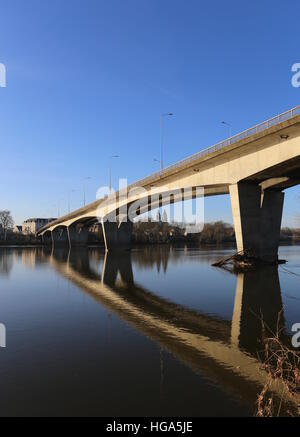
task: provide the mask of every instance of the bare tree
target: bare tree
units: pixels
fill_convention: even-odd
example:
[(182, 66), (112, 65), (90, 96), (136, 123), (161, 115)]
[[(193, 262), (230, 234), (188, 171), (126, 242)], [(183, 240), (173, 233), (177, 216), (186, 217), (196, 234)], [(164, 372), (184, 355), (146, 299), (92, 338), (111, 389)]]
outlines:
[(6, 210), (2, 210), (1, 212), (0, 210), (0, 226), (4, 235), (4, 240), (6, 241), (7, 236), (7, 232), (13, 228), (14, 221), (13, 220), (10, 211)]

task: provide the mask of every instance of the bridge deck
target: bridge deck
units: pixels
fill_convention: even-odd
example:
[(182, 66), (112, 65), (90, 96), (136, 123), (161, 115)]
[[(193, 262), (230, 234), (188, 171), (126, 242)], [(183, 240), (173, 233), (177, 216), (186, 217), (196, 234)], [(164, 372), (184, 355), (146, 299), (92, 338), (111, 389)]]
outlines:
[[(171, 177), (178, 173), (187, 171), (192, 168), (194, 168), (206, 161), (212, 160), (221, 155), (229, 152), (234, 153), (234, 149), (239, 149), (275, 133), (300, 123), (300, 105), (292, 109), (246, 130), (201, 151), (164, 169), (163, 174), (157, 172), (128, 186), (128, 190), (134, 187), (150, 188), (155, 182), (160, 184), (166, 182)], [(39, 234), (46, 231), (50, 227), (58, 225), (88, 213), (94, 210), (105, 201), (100, 199), (71, 213), (63, 216), (45, 226), (39, 230)], [(222, 194), (226, 191), (219, 186), (215, 194)], [(213, 194), (213, 192), (208, 192), (208, 194)]]

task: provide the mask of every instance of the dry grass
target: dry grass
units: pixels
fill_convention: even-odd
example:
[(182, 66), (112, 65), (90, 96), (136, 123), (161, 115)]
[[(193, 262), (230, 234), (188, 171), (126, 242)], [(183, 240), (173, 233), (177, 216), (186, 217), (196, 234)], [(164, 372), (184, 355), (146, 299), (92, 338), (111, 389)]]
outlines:
[[(291, 398), (295, 400), (295, 404), (297, 405), (296, 399), (300, 394), (300, 352), (292, 349), (283, 342), (281, 332), (277, 326), (277, 331), (275, 335), (269, 336), (264, 336), (264, 357), (262, 366), (269, 376), (271, 381), (280, 380), (289, 393)], [(256, 416), (261, 417), (272, 417), (281, 415), (282, 403), (282, 398), (279, 402), (275, 402), (274, 396), (270, 388), (270, 381), (264, 385), (262, 391), (258, 394)], [(294, 412), (287, 411), (288, 414), (294, 416), (300, 416), (300, 404), (298, 404), (298, 408)], [(263, 331), (265, 334), (266, 330), (264, 324), (263, 325)], [(281, 316), (280, 314), (278, 320), (279, 320)]]

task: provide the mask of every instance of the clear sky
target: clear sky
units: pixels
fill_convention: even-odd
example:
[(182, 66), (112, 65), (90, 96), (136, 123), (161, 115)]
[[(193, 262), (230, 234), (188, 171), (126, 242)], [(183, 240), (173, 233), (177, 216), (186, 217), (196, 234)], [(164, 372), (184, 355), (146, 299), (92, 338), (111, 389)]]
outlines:
[[(172, 111), (175, 115), (165, 121), (165, 164), (173, 163), (228, 136), (228, 128), (220, 123), (223, 119), (232, 124), (235, 133), (299, 104), (300, 88), (291, 87), (291, 66), (300, 60), (298, 29), (299, 25), (300, 5), (298, 0), (281, 1), (195, 0), (0, 0), (0, 60), (7, 68), (7, 87), (0, 90), (0, 209), (10, 209), (16, 222), (35, 216), (56, 216), (59, 202), (62, 213), (67, 212), (69, 190), (76, 189), (71, 195), (71, 209), (82, 205), (83, 177), (92, 177), (87, 182), (87, 201), (93, 201), (98, 187), (108, 183), (109, 156), (117, 154), (120, 158), (112, 160), (113, 185), (117, 183), (118, 177), (127, 177), (130, 183), (160, 168), (153, 158), (160, 159), (160, 113)], [(206, 200), (206, 219), (232, 221), (228, 195)], [(283, 223), (293, 225), (300, 208), (299, 188), (287, 191)]]

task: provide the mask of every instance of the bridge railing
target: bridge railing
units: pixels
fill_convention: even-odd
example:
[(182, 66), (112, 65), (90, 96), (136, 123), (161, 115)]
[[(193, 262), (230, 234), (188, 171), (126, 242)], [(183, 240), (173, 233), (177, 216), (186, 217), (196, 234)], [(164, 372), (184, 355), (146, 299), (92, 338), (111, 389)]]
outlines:
[[(298, 106), (256, 125), (231, 137), (216, 144), (200, 151), (174, 164), (167, 167), (163, 170), (163, 175), (175, 170), (179, 167), (189, 164), (201, 158), (219, 150), (225, 147), (235, 143), (241, 140), (261, 132), (282, 122), (290, 119), (300, 114), (300, 104)], [(142, 186), (156, 179), (161, 175), (160, 171), (157, 172), (130, 185), (129, 187)]]

